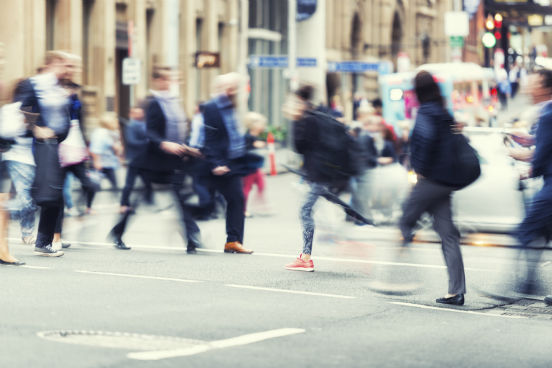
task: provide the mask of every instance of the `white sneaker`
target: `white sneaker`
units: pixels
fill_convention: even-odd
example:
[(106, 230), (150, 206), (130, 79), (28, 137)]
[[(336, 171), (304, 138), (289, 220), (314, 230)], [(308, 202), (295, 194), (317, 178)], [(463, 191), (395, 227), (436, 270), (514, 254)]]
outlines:
[(63, 246), (62, 248), (62, 242), (60, 241), (58, 242), (52, 242), (51, 247), (53, 250), (58, 251), (62, 250)]

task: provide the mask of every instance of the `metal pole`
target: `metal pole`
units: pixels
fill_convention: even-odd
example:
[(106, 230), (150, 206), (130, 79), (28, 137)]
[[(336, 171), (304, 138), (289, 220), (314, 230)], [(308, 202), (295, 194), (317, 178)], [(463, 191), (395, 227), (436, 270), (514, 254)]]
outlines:
[(296, 73), (297, 45), (296, 34), (296, 20), (297, 4), (296, 0), (288, 0), (288, 67), (289, 87), (291, 91), (292, 91), (298, 88), (298, 83)]
[(248, 109), (248, 94), (246, 88), (249, 81), (249, 77), (247, 68), (248, 56), (248, 35), (249, 13), (249, 0), (239, 0), (239, 40), (238, 67), (238, 73), (242, 76), (238, 96), (239, 100), (238, 107), (238, 112), (240, 120), (243, 119)]

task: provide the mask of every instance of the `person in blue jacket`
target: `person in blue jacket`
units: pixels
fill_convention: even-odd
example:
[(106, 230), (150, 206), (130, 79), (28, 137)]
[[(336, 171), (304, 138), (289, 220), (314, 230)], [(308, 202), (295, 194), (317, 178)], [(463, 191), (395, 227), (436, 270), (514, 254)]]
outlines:
[(550, 232), (552, 221), (552, 100), (552, 71), (543, 69), (538, 71), (531, 76), (532, 80), (530, 94), (534, 103), (541, 105), (536, 136), (536, 146), (531, 163), (530, 177), (543, 177), (544, 183), (543, 187), (533, 198), (525, 217), (516, 231), (516, 237), (522, 247), (526, 249), (527, 263), (527, 272), (524, 279), (517, 285), (518, 291), (529, 294), (535, 293), (537, 288), (537, 265), (540, 258), (541, 250), (532, 248), (543, 238), (550, 239)]

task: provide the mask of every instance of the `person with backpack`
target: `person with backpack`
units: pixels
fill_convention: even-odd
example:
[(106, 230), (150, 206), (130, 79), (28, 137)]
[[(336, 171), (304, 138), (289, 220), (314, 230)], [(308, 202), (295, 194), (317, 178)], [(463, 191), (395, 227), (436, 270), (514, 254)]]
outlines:
[[(444, 297), (436, 299), (437, 303), (457, 305), (463, 305), (466, 291), (464, 267), (460, 246), (460, 234), (452, 221), (452, 195), (454, 191), (468, 184), (480, 175), (477, 171), (474, 176), (460, 168), (457, 164), (455, 157), (465, 158), (463, 152), (455, 152), (456, 140), (463, 138), (462, 134), (453, 134), (454, 120), (445, 107), (445, 101), (441, 94), (439, 86), (431, 74), (426, 71), (420, 71), (415, 77), (414, 82), (415, 92), (420, 105), (411, 137), (411, 165), (418, 176), (418, 180), (403, 206), (403, 214), (399, 224), (403, 237), (405, 246), (411, 242), (414, 236), (413, 231), (422, 214), (426, 212), (433, 216), (434, 221), (433, 225), (442, 242), (442, 248), (449, 276), (448, 293)], [(479, 165), (477, 161), (473, 170), (479, 170)]]
[(300, 212), (301, 221), (303, 226), (303, 251), (295, 261), (284, 267), (289, 270), (306, 271), (310, 272), (314, 271), (314, 266), (311, 256), (315, 226), (312, 211), (315, 204), (321, 196), (342, 205), (333, 195), (346, 188), (351, 177), (358, 174), (360, 170), (353, 169), (353, 150), (355, 157), (358, 152), (354, 138), (349, 134), (345, 125), (337, 121), (329, 115), (315, 110), (311, 102), (315, 89), (309, 85), (304, 85), (297, 90), (295, 94), (297, 99), (295, 107), (291, 113), (294, 119), (293, 128), (294, 145), (297, 152), (303, 155), (303, 167), (305, 176), (310, 188)]

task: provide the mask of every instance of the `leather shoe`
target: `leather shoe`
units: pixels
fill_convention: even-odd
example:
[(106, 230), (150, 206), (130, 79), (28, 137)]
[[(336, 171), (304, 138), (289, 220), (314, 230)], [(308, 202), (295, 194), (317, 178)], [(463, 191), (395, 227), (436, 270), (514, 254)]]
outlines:
[(546, 304), (548, 306), (552, 306), (552, 295), (549, 295), (544, 298), (545, 305)]
[(20, 261), (16, 260), (17, 261), (11, 262), (5, 261), (0, 259), (0, 264), (5, 265), (11, 265), (18, 266), (25, 265), (25, 262)]
[(121, 240), (123, 239), (117, 239), (114, 241), (114, 245), (117, 249), (124, 250), (129, 250), (132, 248), (128, 246)]
[(229, 242), (225, 244), (224, 252), (227, 253), (235, 253), (248, 254), (252, 254), (254, 250), (250, 250), (243, 247), (241, 243), (236, 241), (237, 242)]
[(457, 295), (450, 297), (445, 297), (436, 299), (437, 303), (453, 305), (460, 305), (458, 306), (464, 305), (464, 295), (462, 294), (457, 294)]

